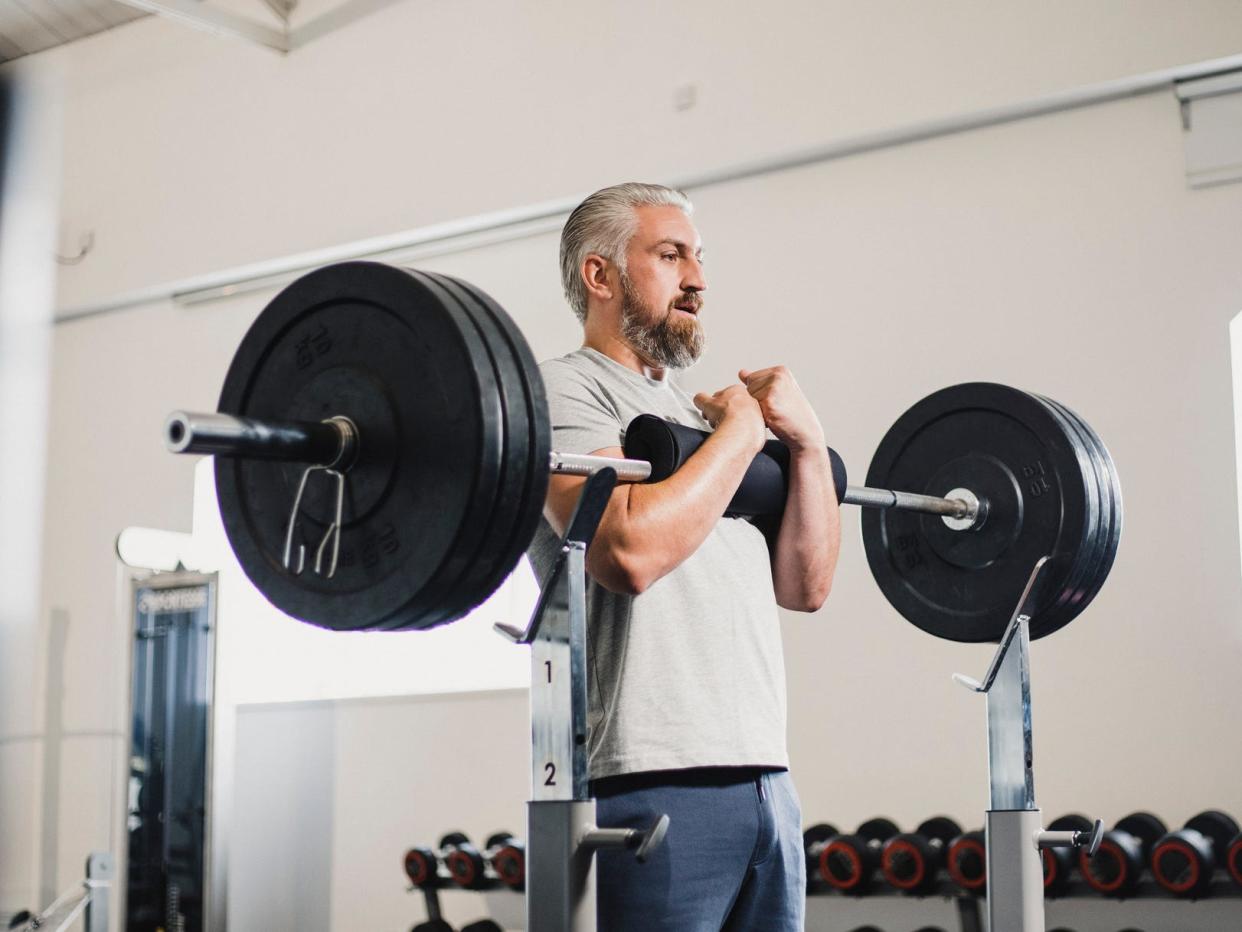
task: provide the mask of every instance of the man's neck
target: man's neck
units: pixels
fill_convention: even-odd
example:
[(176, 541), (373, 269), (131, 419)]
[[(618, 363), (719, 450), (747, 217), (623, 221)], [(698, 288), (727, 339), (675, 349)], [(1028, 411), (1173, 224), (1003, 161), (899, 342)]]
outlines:
[(653, 380), (661, 381), (665, 379), (668, 372), (667, 368), (652, 366), (636, 353), (634, 349), (618, 334), (592, 332), (592, 328), (587, 328), (584, 337), (583, 347), (593, 349), (620, 364)]

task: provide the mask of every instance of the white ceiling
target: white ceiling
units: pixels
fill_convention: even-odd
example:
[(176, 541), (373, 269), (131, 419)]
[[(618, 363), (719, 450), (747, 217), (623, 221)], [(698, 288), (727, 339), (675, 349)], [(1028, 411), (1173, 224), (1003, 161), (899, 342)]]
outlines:
[(40, 51), (120, 25), (148, 14), (115, 0), (0, 0), (0, 63)]

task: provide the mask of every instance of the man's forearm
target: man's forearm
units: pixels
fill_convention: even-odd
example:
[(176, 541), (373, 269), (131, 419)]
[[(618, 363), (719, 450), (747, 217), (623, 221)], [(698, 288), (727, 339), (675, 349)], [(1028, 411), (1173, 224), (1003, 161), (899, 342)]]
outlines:
[(658, 483), (621, 486), (614, 492), (600, 530), (588, 554), (588, 567), (593, 576), (609, 588), (639, 593), (687, 559), (704, 541), (726, 509), (756, 453), (755, 434), (724, 424), (670, 477)]
[(830, 590), (837, 562), (840, 542), (839, 510), (826, 448), (820, 446), (792, 453), (791, 457), (786, 505), (777, 536), (773, 566), (774, 585), (778, 604), (786, 608), (801, 611), (815, 611), (822, 605)]

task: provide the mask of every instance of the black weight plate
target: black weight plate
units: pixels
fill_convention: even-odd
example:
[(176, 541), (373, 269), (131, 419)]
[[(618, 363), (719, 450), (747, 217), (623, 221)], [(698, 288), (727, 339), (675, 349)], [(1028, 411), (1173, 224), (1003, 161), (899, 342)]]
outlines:
[(1090, 832), (1095, 824), (1084, 816), (1077, 814), (1067, 814), (1052, 821), (1046, 828), (1050, 831), (1065, 831)]
[(427, 629), (460, 618), (492, 593), (480, 587), (476, 578), (477, 554), (489, 537), (496, 508), (503, 491), (507, 426), (500, 391), (494, 368), (486, 365), (492, 359), (485, 338), (475, 321), (428, 276), (415, 270), (400, 270), (430, 291), (458, 325), (460, 334), (471, 349), (481, 387), (480, 408), (485, 424), (495, 429), (487, 437), (478, 462), (480, 478), (474, 489), (469, 512), (457, 529), (455, 544), (450, 556), (419, 594), (418, 603), (407, 613), (382, 626), (383, 630)]
[(963, 833), (960, 825), (950, 818), (942, 816), (927, 819), (917, 827), (915, 833), (927, 839), (937, 839), (946, 844)]
[(1212, 841), (1215, 854), (1218, 858), (1227, 849), (1229, 842), (1239, 833), (1239, 825), (1230, 815), (1218, 810), (1207, 810), (1196, 815), (1186, 823), (1185, 828), (1198, 832)]
[[(1098, 468), (1093, 446), (1080, 427), (1078, 421), (1069, 417), (1065, 410), (1055, 402), (1042, 396), (1032, 395), (1046, 407), (1060, 423), (1075, 450), (1083, 479), (1087, 519), (1083, 540), (1078, 548), (1073, 570), (1064, 584), (1067, 600), (1063, 611), (1075, 616), (1085, 607), (1089, 586), (1094, 582), (1095, 572), (1103, 556), (1105, 535), (1103, 529), (1112, 516), (1105, 514), (1105, 506), (1097, 472)], [(1040, 637), (1062, 626), (1059, 612), (1049, 612), (1041, 619), (1032, 619), (1030, 631), (1032, 637)]]
[(502, 534), (499, 525), (489, 548), (479, 557), (485, 585), (494, 590), (510, 573), (529, 545), (546, 499), (550, 442), (550, 426), (542, 380), (533, 356), (520, 332), (504, 310), (484, 293), (471, 284), (438, 274), (437, 279), (452, 291), (481, 325), (494, 358), (510, 431), (508, 439), (513, 481), (506, 481), (506, 514), (498, 522), (506, 529)]
[(908, 621), (936, 636), (967, 642), (998, 641), (1039, 558), (1052, 556), (1036, 597), (1032, 628), (1050, 612), (1056, 628), (1072, 620), (1066, 583), (1073, 577), (1080, 548), (1089, 542), (1087, 492), (1078, 450), (1062, 424), (1045, 405), (1023, 391), (991, 383), (967, 383), (937, 391), (905, 412), (882, 439), (866, 477), (869, 486), (936, 495), (973, 484), (990, 489), (994, 500), (981, 527), (967, 531), (951, 531), (938, 516), (895, 510), (865, 509), (861, 517), (864, 543), (872, 573), (888, 600)]
[(348, 473), (339, 569), (332, 578), (317, 575), (312, 568), (314, 546), (331, 519), (331, 483), (320, 474), (309, 483), (299, 518), (309, 563), (300, 576), (281, 566), (286, 524), (303, 467), (295, 464), (218, 457), (215, 465), (218, 500), (229, 541), (245, 573), (276, 607), (295, 617), (326, 628), (346, 630), (433, 626), (453, 619), (437, 603), (443, 578), (456, 578), (475, 548), (470, 545), (497, 491), (502, 424), (494, 371), (472, 324), (407, 272), (376, 263), (350, 262), (314, 271), (289, 285), (261, 312), (243, 339), (226, 376), (219, 407), (225, 413), (259, 418), (313, 420), (345, 414), (359, 426), (359, 458)]
[(512, 355), (515, 371), (521, 377), (526, 401), (529, 435), (529, 454), (531, 467), (528, 471), (526, 485), (522, 491), (518, 522), (509, 547), (500, 564), (511, 568), (524, 553), (532, 540), (546, 500), (550, 472), (551, 428), (545, 388), (536, 361), (523, 335), (511, 318), (489, 295), (469, 282), (454, 280), (473, 296), (504, 334)]
[(484, 850), (488, 850), (505, 845), (514, 839), (514, 835), (506, 831), (499, 831), (489, 836), (485, 841)]
[(878, 817), (866, 821), (859, 826), (855, 834), (869, 841), (878, 841), (883, 842), (900, 833), (898, 826), (888, 818)]
[(458, 831), (452, 831), (442, 835), (437, 844), (438, 849), (442, 850), (448, 847), (456, 847), (470, 843), (467, 835)]
[(828, 841), (840, 834), (834, 825), (826, 823), (817, 823), (807, 828), (803, 833), (803, 843), (804, 851), (808, 850), (811, 845)]
[(1115, 539), (1117, 517), (1114, 493), (1113, 473), (1105, 460), (1099, 444), (1080, 417), (1062, 404), (1046, 397), (1039, 396), (1042, 401), (1057, 412), (1071, 425), (1087, 454), (1092, 481), (1099, 502), (1099, 520), (1095, 530), (1093, 545), (1084, 552), (1089, 554), (1084, 578), (1079, 580), (1074, 603), (1075, 614), (1079, 614), (1091, 601), (1099, 590), (1111, 564), (1110, 552), (1115, 554), (1115, 545), (1110, 547), (1110, 542)]
[(1096, 572), (1096, 576), (1083, 607), (1093, 599), (1107, 578), (1114, 563), (1123, 527), (1124, 509), (1119, 477), (1113, 460), (1106, 446), (1088, 423), (1073, 411), (1061, 405), (1063, 409), (1077, 421), (1092, 444), (1096, 454), (1101, 487), (1110, 503), (1111, 520), (1103, 541), (1103, 557)]
[(511, 403), (512, 388), (506, 389), (502, 375), (503, 365), (497, 363), (494, 332), (482, 324), (464, 303), (458, 289), (453, 289), (439, 276), (414, 270), (405, 270), (424, 284), (447, 306), (455, 308), (472, 326), (491, 363), (496, 402), (500, 411), (499, 469), (495, 486), (496, 495), (479, 510), (480, 520), (473, 535), (463, 538), (463, 547), (472, 547), (460, 563), (457, 576), (442, 575), (439, 588), (428, 593), (437, 608), (451, 618), (461, 617), (487, 598), (496, 586), (488, 583), (498, 543), (508, 539), (514, 520), (514, 497), (506, 491), (523, 482), (523, 476), (516, 473), (525, 466), (525, 448), (528, 432), (524, 409)]
[(1133, 836), (1140, 840), (1145, 857), (1151, 846), (1167, 833), (1167, 828), (1164, 822), (1151, 813), (1140, 811), (1131, 814), (1119, 820), (1114, 827), (1114, 831), (1124, 832)]

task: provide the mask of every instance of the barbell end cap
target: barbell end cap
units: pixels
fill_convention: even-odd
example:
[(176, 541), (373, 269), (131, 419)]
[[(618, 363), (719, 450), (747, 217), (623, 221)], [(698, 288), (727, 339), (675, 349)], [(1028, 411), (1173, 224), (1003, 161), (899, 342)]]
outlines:
[(976, 693), (985, 691), (983, 686), (978, 680), (960, 673), (954, 673), (952, 676), (953, 681)]
[(163, 433), (166, 450), (177, 454), (186, 452), (191, 440), (191, 432), (189, 428), (190, 416), (186, 411), (178, 410), (170, 413), (165, 420)]

